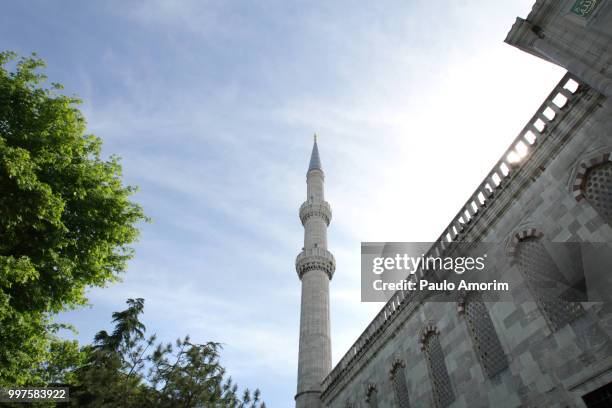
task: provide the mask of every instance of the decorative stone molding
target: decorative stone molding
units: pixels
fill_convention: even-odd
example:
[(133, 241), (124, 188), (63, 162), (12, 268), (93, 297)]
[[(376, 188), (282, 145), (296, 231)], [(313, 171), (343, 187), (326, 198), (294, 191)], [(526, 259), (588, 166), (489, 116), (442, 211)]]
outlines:
[(366, 402), (368, 403), (372, 402), (371, 401), (372, 394), (378, 392), (378, 389), (375, 383), (369, 383), (366, 390)]
[(297, 272), (300, 279), (307, 272), (313, 270), (319, 270), (323, 271), (332, 279), (335, 269), (335, 260), (333, 255), (325, 249), (319, 248), (314, 248), (310, 249), (304, 249), (297, 257), (295, 263)]
[(433, 334), (438, 335), (440, 334), (440, 332), (436, 325), (432, 323), (429, 323), (429, 324), (423, 327), (420, 332), (419, 340), (419, 344), (422, 351), (425, 349), (425, 343), (428, 337)]
[(307, 178), (312, 175), (323, 177), (324, 177), (324, 173), (323, 169), (315, 168), (311, 168), (313, 169), (309, 169), (307, 173)]
[(543, 232), (541, 232), (538, 228), (533, 227), (528, 229), (517, 232), (513, 235), (508, 244), (507, 251), (507, 255), (513, 257), (516, 255), (517, 248), (519, 243), (524, 240), (531, 237), (540, 238), (544, 236)]
[(394, 360), (394, 361), (389, 372), (390, 379), (391, 377), (392, 379), (398, 369), (406, 368), (405, 367), (405, 362), (401, 359), (398, 358)]
[(331, 220), (332, 214), (330, 205), (325, 201), (317, 200), (313, 199), (309, 199), (301, 205), (299, 212), (299, 216), (303, 226), (305, 224), (307, 219), (313, 216), (318, 216), (324, 219), (328, 227)]
[(584, 161), (579, 164), (575, 174), (574, 181), (572, 188), (572, 193), (574, 198), (579, 202), (585, 199), (584, 192), (584, 188), (586, 181), (586, 175), (592, 168), (610, 161), (612, 163), (612, 152), (607, 152), (596, 155), (588, 160)]

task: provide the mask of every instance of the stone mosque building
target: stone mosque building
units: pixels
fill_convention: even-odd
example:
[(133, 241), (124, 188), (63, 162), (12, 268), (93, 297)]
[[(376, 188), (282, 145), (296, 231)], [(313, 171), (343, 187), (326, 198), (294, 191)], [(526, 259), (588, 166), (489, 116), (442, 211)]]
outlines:
[[(495, 268), (486, 272), (501, 277), (510, 270), (522, 277), (522, 283), (512, 295), (517, 302), (488, 302), (473, 292), (454, 302), (432, 303), (413, 293), (398, 291), (393, 295), (341, 359), (332, 368), (329, 309), (329, 284), (335, 269), (334, 256), (328, 251), (326, 236), (332, 210), (324, 197), (324, 173), (315, 139), (307, 175), (307, 199), (298, 212), (305, 229), (304, 248), (295, 261), (302, 288), (297, 393), (295, 397), (297, 408), (396, 407), (612, 407), (612, 302), (553, 302), (543, 298), (531, 278), (539, 274), (563, 274), (569, 263), (580, 263), (586, 268), (603, 270), (610, 277), (612, 263), (588, 265), (588, 255), (579, 244), (577, 251), (552, 257), (554, 243), (612, 242), (612, 0), (537, 0), (526, 19), (518, 18), (505, 39), (508, 44), (567, 69), (567, 73), (517, 135), (515, 140), (444, 230), (429, 252), (442, 254), (455, 242), (503, 242), (505, 248), (495, 255)], [(597, 289), (599, 284), (588, 280), (582, 284)]]

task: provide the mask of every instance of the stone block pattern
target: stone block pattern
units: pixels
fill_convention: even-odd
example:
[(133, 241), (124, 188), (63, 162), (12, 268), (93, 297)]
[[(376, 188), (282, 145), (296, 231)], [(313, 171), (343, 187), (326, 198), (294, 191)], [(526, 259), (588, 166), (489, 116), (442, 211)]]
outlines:
[[(487, 274), (492, 279), (515, 282), (514, 302), (483, 300), (499, 342), (496, 349), (502, 363), (492, 376), (479, 356), (464, 311), (458, 310), (457, 303), (414, 302), (407, 306), (386, 305), (377, 318), (388, 320), (388, 315), (394, 316), (390, 323), (373, 326), (365, 331), (370, 336), (356, 344), (353, 359), (343, 359), (342, 375), (324, 383), (322, 398), (324, 407), (343, 408), (348, 400), (366, 405), (366, 392), (373, 385), (377, 388), (377, 407), (398, 407), (390, 372), (397, 360), (405, 361), (405, 379), (411, 407), (437, 407), (447, 403), (437, 398), (426, 353), (422, 350), (420, 334), (424, 328), (435, 324), (440, 352), (447, 369), (450, 390), (454, 397), (448, 407), (585, 407), (582, 396), (612, 382), (612, 305), (608, 303), (582, 303), (580, 312), (567, 319), (560, 318), (553, 322), (546, 318), (521, 271), (518, 244), (529, 235), (521, 232), (534, 231), (558, 272), (571, 279), (573, 266), (577, 261), (589, 268), (599, 267), (588, 263), (588, 253), (580, 242), (612, 243), (612, 227), (607, 212), (610, 207), (609, 164), (594, 173), (599, 185), (587, 186), (583, 199), (577, 199), (573, 186), (581, 165), (612, 151), (612, 101), (590, 86), (581, 86), (570, 107), (557, 108), (564, 119), (539, 130), (538, 150), (528, 157), (522, 168), (490, 191), (488, 201), (476, 196), (473, 202), (485, 203), (479, 211), (470, 202), (461, 221), (448, 231), (452, 239), (505, 243), (510, 250), (500, 250), (493, 254)], [(602, 2), (601, 7), (588, 22), (580, 22), (566, 15), (571, 2), (537, 1), (532, 13), (540, 19), (543, 31), (564, 45), (564, 52), (603, 74), (610, 76), (612, 22), (612, 2)], [(576, 242), (575, 249), (563, 251), (553, 245), (557, 242)]]

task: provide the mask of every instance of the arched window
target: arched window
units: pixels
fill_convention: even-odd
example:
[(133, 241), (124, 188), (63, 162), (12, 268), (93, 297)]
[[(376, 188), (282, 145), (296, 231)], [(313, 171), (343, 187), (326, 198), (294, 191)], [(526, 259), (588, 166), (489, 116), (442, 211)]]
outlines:
[(371, 384), (370, 384), (367, 391), (366, 396), (366, 402), (369, 408), (378, 408), (378, 391), (375, 385)]
[(559, 284), (564, 285), (564, 277), (542, 242), (539, 236), (527, 236), (519, 240), (516, 246), (515, 255), (518, 266), (525, 278), (528, 287), (540, 309), (553, 331), (557, 331), (583, 314), (584, 310), (579, 302), (570, 302), (563, 300), (563, 296), (559, 289)]
[(588, 170), (585, 175), (582, 187), (584, 196), (588, 202), (592, 205), (607, 223), (612, 226), (612, 162), (608, 161), (604, 163), (593, 167)]
[(393, 387), (396, 398), (397, 403), (399, 408), (410, 408), (409, 398), (409, 394), (404, 370), (405, 366), (403, 362), (397, 361), (393, 366), (390, 374)]
[(612, 152), (607, 152), (596, 156), (579, 164), (575, 173), (575, 177), (572, 191), (575, 199), (578, 201), (586, 200), (601, 216), (611, 227), (612, 225)]
[(476, 353), (486, 373), (490, 379), (508, 367), (508, 361), (486, 306), (478, 292), (470, 292), (462, 299), (460, 310), (463, 314), (475, 348)]
[(439, 339), (439, 333), (435, 327), (429, 326), (424, 332), (421, 337), (421, 346), (426, 358), (428, 364), (430, 376), (432, 383), (434, 401), (437, 407), (446, 407), (452, 403), (455, 398), (447, 368), (445, 362), (443, 351)]

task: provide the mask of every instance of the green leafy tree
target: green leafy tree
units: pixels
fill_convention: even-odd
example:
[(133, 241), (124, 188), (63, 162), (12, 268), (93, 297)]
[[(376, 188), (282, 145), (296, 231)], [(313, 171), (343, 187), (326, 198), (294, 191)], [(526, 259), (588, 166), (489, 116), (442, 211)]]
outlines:
[(259, 389), (251, 393), (247, 388), (240, 395), (237, 385), (228, 377), (219, 360), (221, 346), (217, 343), (193, 344), (187, 336), (176, 341), (175, 345), (158, 343), (155, 347), (155, 336), (145, 337), (146, 327), (138, 320), (144, 306), (144, 299), (129, 299), (127, 310), (113, 313), (114, 330), (110, 334), (103, 330), (96, 335), (92, 346), (87, 346), (84, 351), (89, 356), (85, 364), (74, 370), (74, 384), (71, 388), (72, 405), (80, 407), (146, 407), (165, 408), (175, 407), (194, 408), (199, 407), (212, 408), (216, 407), (231, 408), (265, 408)]
[(130, 246), (138, 236), (136, 224), (145, 218), (141, 208), (129, 199), (135, 189), (122, 185), (120, 165), (116, 156), (106, 160), (101, 157), (101, 139), (86, 133), (85, 119), (78, 109), (79, 99), (60, 94), (62, 87), (57, 84), (46, 85), (46, 78), (39, 71), (45, 64), (35, 56), (18, 59), (14, 53), (4, 52), (0, 54), (0, 386), (29, 384), (46, 381), (39, 368), (41, 363), (60, 359), (59, 355), (76, 346), (59, 341), (51, 335), (53, 324), (50, 316), (60, 311), (85, 303), (84, 289), (89, 286), (102, 286), (117, 279), (132, 254)]
[(148, 379), (156, 391), (154, 394), (156, 407), (194, 407), (265, 408), (265, 404), (261, 400), (261, 395), (258, 388), (252, 393), (246, 388), (240, 396), (237, 386), (230, 377), (226, 377), (226, 371), (219, 363), (221, 344), (213, 342), (202, 344), (192, 344), (188, 335), (183, 339), (178, 339), (174, 348), (171, 344), (159, 344), (156, 350), (149, 358), (152, 364), (149, 374)]
[(67, 340), (57, 336), (56, 332), (61, 329), (74, 330), (70, 325), (51, 325), (48, 337), (49, 341), (45, 358), (33, 371), (33, 377), (38, 379), (37, 383), (46, 385), (55, 386), (67, 385), (75, 381), (74, 368), (80, 366), (85, 363), (87, 355), (80, 347), (76, 340)]

